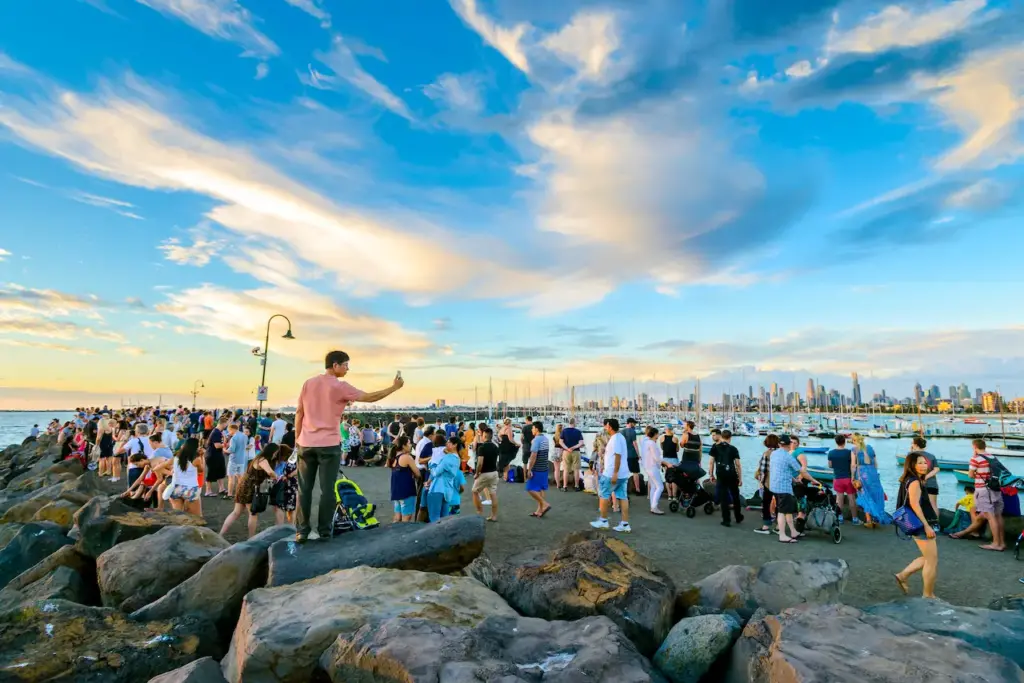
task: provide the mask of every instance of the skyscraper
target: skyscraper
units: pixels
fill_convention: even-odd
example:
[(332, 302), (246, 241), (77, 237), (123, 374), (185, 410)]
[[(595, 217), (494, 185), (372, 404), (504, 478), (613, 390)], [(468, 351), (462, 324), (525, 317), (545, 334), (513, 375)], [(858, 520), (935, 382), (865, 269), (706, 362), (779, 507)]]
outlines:
[(934, 404), (938, 402), (941, 398), (941, 394), (940, 390), (938, 386), (933, 384), (930, 388), (928, 392), (928, 398), (930, 404)]
[(958, 388), (954, 385), (950, 385), (949, 390), (949, 398), (951, 402), (956, 403), (959, 399), (959, 392)]
[(814, 381), (810, 377), (807, 381), (807, 390), (806, 394), (807, 406), (809, 408), (814, 407), (816, 397)]
[(854, 406), (859, 406), (862, 404), (861, 389), (859, 384), (858, 375), (856, 372), (851, 373), (852, 381), (852, 393), (851, 395)]
[(968, 386), (964, 382), (959, 385), (958, 397), (960, 401), (970, 400), (971, 396)]
[(919, 405), (922, 403), (923, 393), (923, 389), (921, 383), (915, 383), (913, 397), (915, 405)]
[(983, 401), (982, 402), (983, 392), (981, 388), (976, 388), (975, 393), (975, 405), (981, 405)]

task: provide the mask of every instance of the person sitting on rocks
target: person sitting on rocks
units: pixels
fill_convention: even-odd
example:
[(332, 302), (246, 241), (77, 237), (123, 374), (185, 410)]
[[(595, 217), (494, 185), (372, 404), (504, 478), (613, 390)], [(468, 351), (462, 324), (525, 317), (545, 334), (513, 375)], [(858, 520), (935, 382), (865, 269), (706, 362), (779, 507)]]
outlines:
[(200, 473), (203, 469), (203, 459), (198, 439), (193, 437), (185, 440), (173, 462), (169, 486), (171, 487), (170, 502), (173, 509), (196, 515), (201, 515), (200, 484), (199, 479)]

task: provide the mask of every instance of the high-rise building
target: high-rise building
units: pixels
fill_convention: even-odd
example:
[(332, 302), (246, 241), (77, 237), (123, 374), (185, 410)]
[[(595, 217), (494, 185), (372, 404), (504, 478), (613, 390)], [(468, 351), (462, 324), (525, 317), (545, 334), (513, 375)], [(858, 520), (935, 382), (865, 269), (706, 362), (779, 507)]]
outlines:
[(818, 383), (817, 392), (817, 396), (816, 403), (819, 408), (824, 408), (828, 407), (828, 402), (826, 388), (822, 385)]
[(958, 399), (961, 401), (966, 400), (970, 400), (971, 396), (968, 386), (964, 383), (960, 383), (958, 390)]
[(921, 383), (915, 383), (914, 388), (913, 399), (915, 405), (919, 405), (922, 403), (923, 395), (923, 389)]
[(853, 405), (858, 406), (862, 404), (861, 390), (857, 372), (851, 373), (852, 383), (852, 392), (851, 396), (853, 403)]
[(1002, 406), (1002, 400), (1000, 395), (995, 392), (983, 392), (981, 403), (984, 412), (997, 412), (1001, 410)]
[(976, 388), (975, 393), (975, 404), (977, 405), (982, 403), (983, 397), (983, 392), (981, 388)]
[(952, 403), (956, 403), (959, 398), (959, 392), (958, 388), (954, 385), (950, 385), (949, 390), (949, 398)]
[(814, 407), (816, 394), (814, 386), (814, 380), (810, 378), (807, 381), (807, 390), (806, 395), (808, 408)]
[(941, 398), (941, 394), (940, 390), (938, 386), (933, 384), (929, 389), (928, 393), (929, 403), (934, 404), (938, 402)]
[(435, 408), (439, 408), (438, 409), (446, 407), (446, 403), (445, 399), (436, 399), (435, 402)]

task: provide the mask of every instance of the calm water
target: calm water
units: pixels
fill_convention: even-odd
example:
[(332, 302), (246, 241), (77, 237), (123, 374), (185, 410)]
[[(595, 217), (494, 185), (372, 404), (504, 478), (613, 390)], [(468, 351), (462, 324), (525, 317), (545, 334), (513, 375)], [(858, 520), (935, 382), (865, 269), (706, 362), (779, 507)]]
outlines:
[(6, 412), (0, 411), (0, 449), (12, 444), (19, 444), (30, 434), (30, 430), (33, 424), (38, 424), (41, 431), (45, 431), (46, 426), (52, 419), (56, 418), (63, 422), (69, 420), (73, 417), (73, 413), (56, 411), (44, 412)]

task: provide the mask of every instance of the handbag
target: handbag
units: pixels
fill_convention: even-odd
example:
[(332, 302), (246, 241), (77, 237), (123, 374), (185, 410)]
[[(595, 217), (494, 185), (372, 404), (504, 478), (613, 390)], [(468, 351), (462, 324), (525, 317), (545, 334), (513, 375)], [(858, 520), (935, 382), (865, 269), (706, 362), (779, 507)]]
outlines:
[[(905, 500), (904, 504), (895, 511), (893, 515), (893, 523), (896, 529), (897, 535), (903, 534), (907, 536), (913, 536), (917, 535), (924, 529), (924, 525), (913, 510), (909, 502)], [(910, 497), (904, 496), (905, 499)]]
[(265, 511), (268, 506), (270, 498), (270, 493), (269, 480), (265, 480), (255, 488), (252, 501), (250, 505), (250, 513), (254, 515)]

